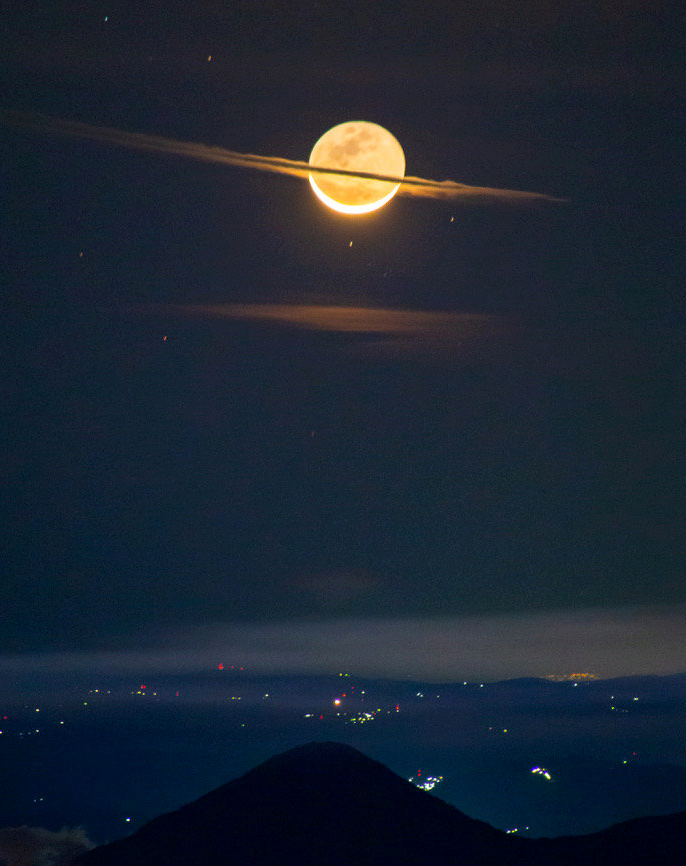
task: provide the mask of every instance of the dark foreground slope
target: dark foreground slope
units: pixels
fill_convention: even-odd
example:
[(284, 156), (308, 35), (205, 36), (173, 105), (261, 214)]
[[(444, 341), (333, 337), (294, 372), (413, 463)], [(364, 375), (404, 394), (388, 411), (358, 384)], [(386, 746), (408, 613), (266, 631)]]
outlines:
[(658, 864), (668, 866), (686, 863), (686, 815), (632, 821), (591, 836), (549, 840), (528, 840), (509, 835), (470, 818), (348, 746), (335, 743), (311, 743), (272, 758), (240, 778), (174, 812), (155, 819), (128, 838), (96, 849), (78, 859), (79, 866), (271, 866), (341, 866), (353, 863), (363, 866), (422, 866), (503, 866), (587, 864)]
[(344, 866), (352, 864), (455, 864), (516, 864), (520, 860), (512, 855), (528, 844), (463, 815), (458, 810), (418, 788), (351, 747), (335, 743), (313, 743), (272, 758), (243, 776), (173, 813), (159, 817), (128, 838), (94, 850), (79, 860), (79, 866), (232, 866), (236, 864)]
[(536, 840), (537, 854), (534, 863), (541, 863), (547, 866), (610, 866), (673, 866), (686, 863), (686, 811), (672, 815), (641, 818), (617, 824), (597, 833), (582, 836), (564, 837), (547, 840)]

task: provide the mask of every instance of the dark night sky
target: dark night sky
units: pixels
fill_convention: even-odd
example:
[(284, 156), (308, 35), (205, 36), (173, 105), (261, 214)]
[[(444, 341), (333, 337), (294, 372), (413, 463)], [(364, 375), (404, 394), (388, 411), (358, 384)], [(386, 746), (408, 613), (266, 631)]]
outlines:
[[(361, 668), (396, 674), (411, 652), (423, 675), (460, 676), (460, 659), (483, 675), (541, 674), (556, 664), (596, 666), (600, 675), (684, 669), (684, 352), (682, 212), (684, 15), (677, 3), (468, 3), (350, 2), (344, 4), (220, 3), (115, 3), (24, 4), (4, 16), (0, 70), (1, 107), (300, 160), (323, 131), (344, 120), (363, 118), (387, 126), (404, 146), (409, 174), (546, 193), (570, 200), (564, 205), (456, 204), (398, 197), (377, 214), (351, 219), (324, 210), (303, 181), (47, 135), (2, 124), (2, 272), (6, 304), (2, 319), (2, 558), (0, 650), (4, 653), (185, 650), (226, 646), (266, 669), (337, 668), (336, 647)], [(320, 305), (360, 308), (354, 324), (342, 326), (334, 311), (311, 322), (307, 312)], [(464, 634), (481, 635), (484, 666), (467, 653)], [(236, 304), (256, 305), (249, 319), (236, 315)]]

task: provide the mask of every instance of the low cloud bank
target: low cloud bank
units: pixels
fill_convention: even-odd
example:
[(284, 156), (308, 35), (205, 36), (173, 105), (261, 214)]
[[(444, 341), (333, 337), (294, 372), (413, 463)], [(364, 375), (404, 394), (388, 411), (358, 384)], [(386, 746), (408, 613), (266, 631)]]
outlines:
[(488, 680), (588, 671), (601, 678), (645, 674), (665, 675), (686, 671), (686, 605), (665, 607), (638, 607), (576, 611), (550, 611), (525, 615), (490, 615), (465, 617), (369, 619), (365, 618), (283, 622), (268, 624), (216, 624), (159, 634), (147, 648), (118, 652), (48, 653), (0, 658), (0, 675), (18, 675), (31, 673), (125, 672), (192, 673), (216, 669), (219, 661), (243, 667), (253, 673), (276, 674), (320, 674), (350, 670), (360, 675), (389, 678), (412, 678), (437, 681)]
[(0, 829), (0, 860), (7, 866), (69, 866), (78, 855), (92, 849), (94, 845), (87, 837), (83, 828), (65, 828), (56, 832), (36, 827), (21, 826)]

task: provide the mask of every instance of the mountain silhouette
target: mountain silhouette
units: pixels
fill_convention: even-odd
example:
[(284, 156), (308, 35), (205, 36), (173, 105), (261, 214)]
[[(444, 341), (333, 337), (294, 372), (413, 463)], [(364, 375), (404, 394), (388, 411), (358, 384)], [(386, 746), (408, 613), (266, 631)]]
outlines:
[(78, 858), (78, 866), (296, 866), (348, 866), (352, 863), (362, 866), (422, 866), (496, 866), (610, 864), (659, 864), (663, 866), (686, 862), (686, 814), (628, 822), (589, 836), (534, 840), (513, 836), (471, 818), (349, 746), (337, 743), (310, 743), (271, 758), (248, 773), (172, 813), (154, 819), (131, 836), (100, 847)]

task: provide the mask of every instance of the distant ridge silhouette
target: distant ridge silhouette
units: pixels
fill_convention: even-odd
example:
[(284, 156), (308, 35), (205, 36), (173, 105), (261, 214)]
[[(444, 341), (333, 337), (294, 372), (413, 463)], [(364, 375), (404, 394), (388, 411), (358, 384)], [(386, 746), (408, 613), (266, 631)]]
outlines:
[(348, 745), (328, 742), (303, 745), (271, 758), (248, 773), (172, 813), (158, 817), (127, 838), (95, 849), (77, 859), (78, 866), (267, 866), (392, 866), (520, 866), (535, 864), (566, 866), (633, 864), (668, 866), (686, 864), (686, 813), (662, 818), (638, 819), (589, 836), (534, 840), (513, 836), (467, 816)]

